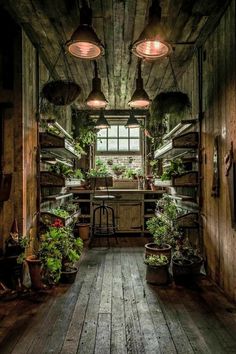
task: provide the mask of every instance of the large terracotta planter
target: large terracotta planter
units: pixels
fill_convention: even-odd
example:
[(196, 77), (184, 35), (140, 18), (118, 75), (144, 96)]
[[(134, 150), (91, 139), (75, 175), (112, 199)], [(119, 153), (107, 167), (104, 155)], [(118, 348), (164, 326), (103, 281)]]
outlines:
[(145, 245), (145, 259), (147, 256), (154, 255), (159, 255), (157, 256), (163, 255), (167, 257), (170, 263), (171, 259), (171, 251), (172, 247), (168, 244), (164, 244), (163, 247), (159, 248), (157, 244), (153, 243), (149, 243)]
[(165, 285), (169, 282), (169, 278), (168, 265), (153, 266), (147, 265), (146, 272), (146, 281), (151, 284), (160, 285)]
[(29, 269), (30, 276), (31, 280), (31, 285), (33, 289), (41, 289), (43, 288), (42, 275), (42, 264), (41, 260), (37, 259), (37, 257), (35, 256), (28, 256), (26, 259)]

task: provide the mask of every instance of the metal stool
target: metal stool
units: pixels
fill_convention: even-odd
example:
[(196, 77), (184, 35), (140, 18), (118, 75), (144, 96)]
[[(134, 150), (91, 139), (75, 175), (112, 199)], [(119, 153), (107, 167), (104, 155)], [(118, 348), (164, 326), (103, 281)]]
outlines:
[(116, 230), (115, 220), (114, 209), (111, 207), (106, 205), (104, 201), (109, 200), (116, 198), (114, 196), (108, 195), (102, 195), (100, 196), (94, 196), (94, 199), (102, 200), (102, 204), (94, 208), (93, 214), (92, 235), (92, 239), (96, 237), (107, 237), (107, 241), (109, 246), (110, 246), (109, 239), (109, 237), (115, 237), (116, 241), (117, 242), (118, 242), (115, 230)]

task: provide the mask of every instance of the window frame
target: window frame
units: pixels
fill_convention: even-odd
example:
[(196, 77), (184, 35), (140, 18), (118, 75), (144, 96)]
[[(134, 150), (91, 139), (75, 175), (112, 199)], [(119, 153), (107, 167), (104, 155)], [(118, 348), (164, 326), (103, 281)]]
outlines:
[[(139, 149), (138, 151), (132, 150), (125, 150), (121, 151), (117, 150), (109, 151), (111, 150), (97, 150), (97, 142), (96, 140), (95, 147), (95, 154), (96, 156), (109, 155), (143, 155), (144, 147), (143, 148), (144, 135), (141, 129), (140, 128), (140, 132), (139, 137), (133, 137), (134, 139), (138, 139), (139, 141)], [(123, 119), (117, 120), (107, 119), (110, 125), (124, 126), (126, 124), (127, 120), (128, 119)], [(132, 137), (130, 137), (130, 129), (133, 129), (131, 128), (127, 128), (128, 130), (128, 137), (127, 137), (123, 137), (124, 140), (128, 138), (129, 144), (130, 147), (130, 139), (132, 139)], [(117, 135), (118, 143), (118, 148), (119, 146), (119, 140), (121, 140), (122, 139), (119, 135), (119, 130), (118, 133), (118, 137)], [(108, 138), (108, 133), (105, 139), (108, 141), (110, 139), (115, 138), (113, 137)], [(106, 128), (108, 132), (108, 130), (110, 128)]]

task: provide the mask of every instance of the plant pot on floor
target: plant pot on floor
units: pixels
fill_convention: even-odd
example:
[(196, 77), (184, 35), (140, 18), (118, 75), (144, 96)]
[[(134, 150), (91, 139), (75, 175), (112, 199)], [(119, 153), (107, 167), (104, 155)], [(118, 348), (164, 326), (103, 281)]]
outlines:
[(69, 268), (71, 269), (66, 270), (62, 270), (60, 278), (60, 282), (66, 284), (71, 284), (75, 282), (73, 281), (75, 281), (78, 270), (78, 268), (74, 267)]
[(88, 223), (77, 223), (75, 227), (76, 233), (80, 238), (84, 241), (88, 240), (90, 235), (90, 224)]
[(145, 259), (147, 256), (154, 255), (165, 255), (168, 259), (170, 263), (171, 260), (171, 251), (172, 247), (170, 245), (166, 244), (165, 244), (161, 247), (154, 243), (149, 243), (145, 245)]
[(34, 289), (41, 289), (43, 288), (42, 275), (42, 262), (36, 256), (32, 255), (33, 256), (28, 256), (26, 259), (26, 261), (28, 265), (31, 281), (31, 287)]
[(151, 284), (160, 285), (166, 285), (168, 282), (169, 284), (169, 274), (168, 269), (169, 265), (163, 265), (155, 266), (147, 265), (146, 272), (146, 281)]
[(202, 257), (198, 256), (193, 256), (189, 259), (177, 258), (173, 257), (172, 261), (172, 265), (173, 277), (176, 283), (179, 284), (185, 284), (192, 283), (195, 279), (196, 276), (200, 274), (200, 272), (203, 261)]

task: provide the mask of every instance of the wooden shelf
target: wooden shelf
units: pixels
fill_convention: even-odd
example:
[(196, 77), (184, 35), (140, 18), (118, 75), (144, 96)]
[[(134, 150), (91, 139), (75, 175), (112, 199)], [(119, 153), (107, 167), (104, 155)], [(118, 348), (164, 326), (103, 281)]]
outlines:
[(156, 159), (171, 157), (171, 158), (179, 156), (183, 154), (186, 154), (193, 149), (196, 149), (198, 146), (198, 133), (196, 132), (188, 132), (190, 133), (183, 134), (179, 136), (174, 137), (173, 139), (165, 144), (160, 148), (156, 150), (155, 154), (155, 158), (158, 158)]
[(180, 175), (172, 177), (172, 186), (175, 187), (193, 187), (198, 186), (198, 172), (196, 171), (189, 171)]
[(46, 201), (55, 201), (60, 200), (74, 196), (73, 195), (72, 193), (68, 193), (66, 194), (51, 195), (49, 196), (43, 197), (43, 202)]
[(67, 184), (66, 183), (65, 177), (49, 171), (41, 171), (40, 174), (40, 185), (43, 187), (63, 187)]
[(43, 210), (40, 214), (41, 220), (44, 224), (49, 226), (53, 224), (57, 218), (58, 219), (61, 220), (64, 226), (68, 226), (74, 222), (76, 218), (78, 218), (80, 214), (80, 211), (77, 211), (69, 216), (68, 218), (64, 218), (56, 215), (49, 212), (43, 212)]
[(180, 228), (198, 228), (199, 225), (198, 220), (198, 213), (196, 212), (190, 212), (178, 217), (177, 219), (177, 223)]
[(171, 139), (177, 135), (180, 135), (178, 134), (182, 133), (188, 129), (193, 125), (197, 123), (198, 120), (196, 119), (190, 119), (186, 120), (183, 120), (173, 128), (170, 132), (165, 135), (164, 134), (163, 140), (166, 140)]
[(184, 195), (174, 194), (176, 195), (168, 194), (169, 197), (176, 200), (183, 201), (187, 201), (192, 202), (194, 201), (193, 197)]
[(54, 156), (56, 155), (60, 157), (67, 158), (77, 158), (79, 157), (76, 152), (72, 144), (63, 137), (61, 137), (51, 133), (40, 133), (40, 141), (41, 149), (51, 154), (51, 152)]

